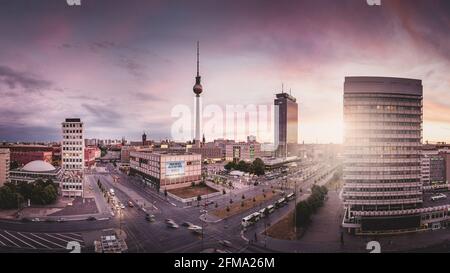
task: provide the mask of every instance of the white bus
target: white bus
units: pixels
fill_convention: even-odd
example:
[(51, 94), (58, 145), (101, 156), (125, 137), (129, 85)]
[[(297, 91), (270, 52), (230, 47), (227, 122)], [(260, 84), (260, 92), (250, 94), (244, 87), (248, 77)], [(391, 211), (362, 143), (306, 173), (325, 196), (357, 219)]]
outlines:
[(442, 200), (440, 199), (445, 199), (448, 197), (444, 194), (440, 193), (440, 194), (435, 195), (431, 197), (431, 200), (433, 201)]
[(295, 194), (293, 193), (291, 193), (287, 195), (286, 198), (289, 202), (290, 201), (294, 199), (295, 198)]
[(267, 209), (269, 213), (273, 213), (275, 209), (275, 206), (274, 205), (270, 205), (265, 208)]
[(260, 213), (256, 212), (243, 218), (241, 224), (243, 227), (247, 227), (256, 223), (260, 218)]
[(276, 200), (275, 207), (277, 208), (281, 207), (287, 204), (287, 202), (286, 198), (283, 198), (279, 199), (277, 202)]

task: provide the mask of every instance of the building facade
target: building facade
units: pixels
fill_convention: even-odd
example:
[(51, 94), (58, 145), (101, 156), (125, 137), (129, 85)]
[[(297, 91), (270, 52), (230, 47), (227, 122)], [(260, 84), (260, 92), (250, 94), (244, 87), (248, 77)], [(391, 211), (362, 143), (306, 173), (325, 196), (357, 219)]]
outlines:
[(5, 148), (1, 148), (0, 151), (0, 187), (4, 185), (7, 182), (9, 182), (10, 159), (10, 150)]
[(135, 151), (130, 153), (130, 174), (140, 176), (150, 185), (158, 190), (167, 189), (171, 189), (189, 186), (193, 183), (191, 182), (197, 183), (201, 181), (202, 163), (200, 154), (188, 153), (170, 153), (146, 151)]
[(420, 80), (376, 77), (346, 77), (344, 87), (344, 119), (345, 123), (344, 146), (344, 161), (343, 178), (345, 183), (343, 193), (345, 212), (343, 226), (352, 231), (365, 231), (394, 229), (419, 228), (421, 216), (418, 209), (422, 207), (421, 155), (422, 129), (422, 84)]
[(253, 142), (242, 142), (226, 144), (225, 149), (225, 160), (228, 161), (235, 161), (237, 162), (242, 160), (251, 162), (252, 161), (256, 159), (261, 157), (261, 144), (255, 141)]
[(10, 150), (10, 160), (13, 162), (17, 162), (20, 167), (32, 161), (38, 160), (42, 160), (52, 164), (53, 152), (53, 148), (49, 146), (39, 145), (5, 145), (0, 148), (6, 148)]
[(83, 196), (83, 186), (84, 178), (83, 174), (84, 168), (84, 142), (83, 133), (84, 129), (83, 124), (79, 118), (67, 118), (62, 124), (62, 138), (63, 136), (61, 147), (63, 176), (61, 183), (61, 187), (62, 195), (72, 197)]
[(276, 95), (276, 99), (274, 101), (275, 111), (274, 126), (275, 130), (274, 141), (278, 145), (275, 153), (277, 157), (285, 157), (290, 156), (288, 148), (288, 144), (298, 144), (298, 105), (295, 97), (283, 92)]

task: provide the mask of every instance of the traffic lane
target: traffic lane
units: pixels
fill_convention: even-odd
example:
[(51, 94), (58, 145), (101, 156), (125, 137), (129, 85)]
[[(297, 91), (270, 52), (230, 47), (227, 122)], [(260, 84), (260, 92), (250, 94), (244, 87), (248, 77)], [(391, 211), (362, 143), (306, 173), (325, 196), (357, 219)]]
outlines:
[(78, 221), (56, 222), (36, 222), (4, 221), (0, 220), (0, 229), (16, 231), (31, 232), (75, 232), (92, 231), (96, 230), (105, 229), (111, 227), (114, 222), (110, 219), (107, 220), (95, 221), (82, 220)]

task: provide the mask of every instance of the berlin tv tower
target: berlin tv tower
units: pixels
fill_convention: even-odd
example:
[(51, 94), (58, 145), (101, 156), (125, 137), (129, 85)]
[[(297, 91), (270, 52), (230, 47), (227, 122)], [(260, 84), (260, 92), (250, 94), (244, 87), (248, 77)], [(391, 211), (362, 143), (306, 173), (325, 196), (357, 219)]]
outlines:
[(200, 145), (201, 134), (200, 131), (201, 120), (200, 113), (200, 95), (203, 91), (203, 88), (201, 84), (201, 77), (199, 74), (199, 41), (197, 41), (197, 69), (196, 82), (193, 88), (193, 92), (194, 92), (196, 96), (195, 103), (196, 101), (195, 130), (195, 136), (194, 141), (196, 145)]

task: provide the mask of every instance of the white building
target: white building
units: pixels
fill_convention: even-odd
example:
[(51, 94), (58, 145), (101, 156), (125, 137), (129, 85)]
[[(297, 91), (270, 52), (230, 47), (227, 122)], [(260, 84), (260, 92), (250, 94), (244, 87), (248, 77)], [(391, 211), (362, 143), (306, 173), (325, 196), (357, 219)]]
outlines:
[(10, 150), (8, 149), (2, 149), (4, 148), (0, 149), (0, 187), (4, 185), (5, 183), (9, 181), (10, 158)]
[(83, 186), (84, 154), (84, 145), (83, 130), (84, 132), (83, 124), (79, 118), (67, 118), (62, 124), (62, 134), (63, 138), (61, 146), (61, 152), (63, 175), (61, 186), (62, 195), (72, 197), (79, 196), (83, 196)]

